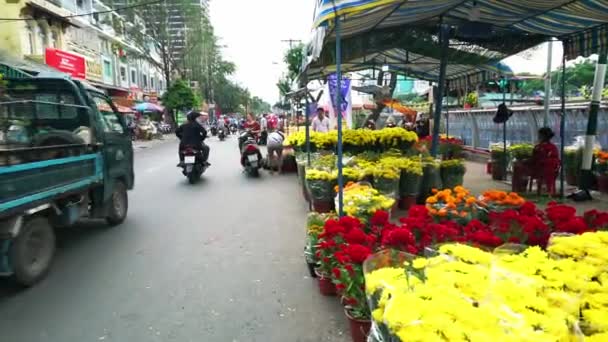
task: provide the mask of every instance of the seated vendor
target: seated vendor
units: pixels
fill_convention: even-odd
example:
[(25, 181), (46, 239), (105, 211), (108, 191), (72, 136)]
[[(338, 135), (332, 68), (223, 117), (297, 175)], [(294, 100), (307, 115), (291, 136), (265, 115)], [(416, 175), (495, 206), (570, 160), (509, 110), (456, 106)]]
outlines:
[(535, 179), (542, 180), (542, 185), (546, 185), (548, 191), (551, 195), (555, 193), (555, 184), (560, 164), (558, 148), (550, 141), (554, 137), (554, 133), (549, 127), (543, 127), (538, 131), (539, 141), (534, 148), (532, 157), (529, 163), (532, 178)]

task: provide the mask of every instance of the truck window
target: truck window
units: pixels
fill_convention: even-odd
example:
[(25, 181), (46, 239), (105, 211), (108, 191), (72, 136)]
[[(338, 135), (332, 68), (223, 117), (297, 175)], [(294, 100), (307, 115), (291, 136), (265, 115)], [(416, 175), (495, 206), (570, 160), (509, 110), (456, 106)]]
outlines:
[(124, 134), (125, 130), (121, 122), (119, 114), (115, 112), (113, 104), (105, 97), (101, 95), (94, 93), (89, 93), (95, 102), (99, 111), (101, 114), (102, 123), (104, 132), (111, 133), (115, 133)]

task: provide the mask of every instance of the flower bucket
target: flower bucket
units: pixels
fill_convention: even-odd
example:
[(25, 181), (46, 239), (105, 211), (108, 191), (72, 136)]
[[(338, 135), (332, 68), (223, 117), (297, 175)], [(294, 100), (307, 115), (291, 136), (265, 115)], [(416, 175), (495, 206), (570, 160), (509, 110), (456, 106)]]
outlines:
[(403, 196), (399, 199), (398, 204), (399, 209), (403, 210), (407, 210), (411, 207), (416, 204), (416, 196), (414, 195), (406, 195), (408, 196)]
[(597, 176), (597, 181), (598, 189), (601, 193), (608, 194), (608, 174), (601, 174)]
[(315, 269), (315, 273), (317, 277), (319, 289), (320, 293), (325, 296), (335, 296), (337, 292), (336, 293), (336, 288), (330, 277), (325, 275), (321, 274), (318, 269)]
[(495, 180), (505, 180), (506, 178), (504, 167), (504, 162), (500, 161), (493, 161), (492, 164), (491, 168), (492, 174), (492, 179)]
[(312, 263), (307, 261), (307, 267), (309, 271), (309, 275), (313, 278), (317, 278), (317, 273), (315, 271), (316, 263)]
[(328, 213), (334, 210), (334, 201), (328, 200), (323, 200), (313, 199), (312, 202), (313, 210), (318, 213)]
[(345, 309), (345, 314), (349, 321), (349, 325), (351, 334), (352, 342), (366, 342), (371, 328), (371, 320), (362, 320), (354, 318), (350, 315), (347, 309)]
[(492, 163), (493, 162), (489, 161), (486, 164), (486, 174), (490, 175), (491, 173), (492, 175)]
[(523, 161), (516, 160), (513, 164), (512, 187), (512, 192), (522, 193), (526, 192), (528, 185), (529, 171), (526, 165)]

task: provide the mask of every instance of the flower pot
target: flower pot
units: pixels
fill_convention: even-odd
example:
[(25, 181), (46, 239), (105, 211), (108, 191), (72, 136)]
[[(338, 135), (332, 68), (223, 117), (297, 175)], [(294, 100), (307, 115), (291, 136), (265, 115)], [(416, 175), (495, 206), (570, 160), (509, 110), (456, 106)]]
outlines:
[(506, 177), (504, 167), (504, 163), (495, 161), (496, 162), (492, 162), (491, 170), (492, 172), (492, 179), (495, 180), (502, 180), (506, 179)]
[(529, 175), (529, 171), (526, 165), (523, 161), (515, 161), (513, 164), (512, 187), (513, 192), (521, 193), (526, 192), (528, 185)]
[(315, 212), (322, 213), (328, 213), (334, 210), (334, 201), (328, 200), (319, 200), (313, 199), (312, 203), (313, 209)]
[(598, 189), (601, 193), (608, 194), (608, 174), (601, 174), (597, 176), (597, 181)]
[(318, 269), (315, 269), (315, 273), (317, 277), (319, 289), (320, 293), (325, 296), (335, 296), (337, 292), (336, 291), (335, 285), (332, 281), (330, 277), (326, 275), (320, 273)]
[(357, 319), (352, 317), (349, 312), (345, 308), (345, 314), (349, 321), (349, 325), (351, 334), (352, 342), (366, 342), (371, 328), (371, 320), (363, 320)]
[(412, 195), (406, 195), (408, 196), (403, 196), (399, 199), (398, 204), (399, 208), (403, 210), (407, 210), (411, 207), (416, 204), (416, 196)]

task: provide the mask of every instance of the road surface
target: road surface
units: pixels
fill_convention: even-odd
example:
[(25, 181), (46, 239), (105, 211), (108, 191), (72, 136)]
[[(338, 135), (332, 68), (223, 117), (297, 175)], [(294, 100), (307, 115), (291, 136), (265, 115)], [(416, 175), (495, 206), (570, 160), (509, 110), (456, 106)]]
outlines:
[(87, 223), (58, 232), (59, 249), (53, 268), (47, 279), (35, 287), (24, 291), (13, 288), (5, 282), (0, 282), (0, 342), (62, 342), (115, 341), (119, 342), (186, 341), (200, 342), (297, 341), (349, 341), (346, 319), (336, 298), (322, 298), (309, 276), (302, 256), (306, 207), (301, 199), (295, 176), (273, 176), (263, 173), (261, 179), (250, 179), (241, 173), (235, 136), (223, 142), (210, 138), (212, 166), (198, 185), (189, 185), (176, 166), (176, 142), (169, 141), (136, 151), (136, 189), (130, 193), (129, 216), (123, 225), (110, 229), (96, 223)]

